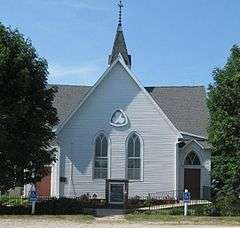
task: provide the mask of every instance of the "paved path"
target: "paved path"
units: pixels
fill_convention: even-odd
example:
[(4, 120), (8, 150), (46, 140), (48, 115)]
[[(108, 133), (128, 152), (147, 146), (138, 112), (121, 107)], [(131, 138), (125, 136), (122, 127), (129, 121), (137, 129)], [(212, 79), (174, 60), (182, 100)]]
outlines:
[[(229, 226), (225, 226), (203, 225), (190, 225), (186, 224), (180, 225), (172, 225), (164, 223), (146, 222), (128, 222), (121, 217), (117, 217), (117, 219), (113, 218), (97, 219), (92, 222), (88, 222), (82, 223), (78, 221), (68, 221), (60, 219), (54, 218), (56, 219), (37, 218), (31, 219), (27, 218), (23, 219), (19, 218), (18, 219), (14, 218), (0, 218), (0, 228), (158, 228), (156, 227), (171, 228), (177, 227), (182, 228), (200, 228), (204, 227), (208, 228), (231, 227)], [(239, 228), (240, 226), (230, 226), (233, 227)]]

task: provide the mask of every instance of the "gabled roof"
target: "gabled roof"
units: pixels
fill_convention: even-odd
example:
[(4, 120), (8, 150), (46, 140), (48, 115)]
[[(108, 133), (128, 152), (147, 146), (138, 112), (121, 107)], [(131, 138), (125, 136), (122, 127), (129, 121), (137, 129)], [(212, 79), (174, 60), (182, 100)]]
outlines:
[(179, 131), (189, 133), (200, 136), (207, 137), (207, 130), (208, 126), (209, 114), (206, 101), (206, 91), (204, 86), (181, 86), (177, 87), (146, 87), (146, 89), (151, 95), (164, 112), (173, 123)]
[[(146, 87), (146, 89), (163, 111), (179, 131), (187, 132), (193, 134), (202, 136), (207, 138), (207, 134), (208, 118), (209, 117), (208, 110), (206, 104), (206, 94), (205, 90), (203, 86), (186, 86), (184, 87)], [(54, 104), (58, 111), (58, 116), (60, 120), (59, 125), (61, 125), (64, 121), (83, 99), (92, 87), (90, 86), (80, 86), (60, 85), (56, 85), (58, 88), (58, 92), (55, 97)]]
[(183, 149), (188, 146), (194, 143), (198, 145), (201, 149), (205, 150), (209, 150), (213, 148), (212, 147), (210, 143), (206, 140), (202, 140), (190, 139), (192, 140), (188, 140), (184, 141), (184, 144)]
[(115, 65), (119, 63), (126, 71), (131, 79), (134, 81), (139, 88), (145, 95), (157, 110), (162, 117), (170, 127), (176, 135), (180, 138), (182, 138), (181, 134), (161, 109), (160, 107), (149, 94), (146, 90), (137, 79), (134, 75), (130, 69), (126, 64), (121, 54), (119, 54), (118, 58), (114, 61), (112, 65), (111, 64), (105, 72), (94, 85), (94, 86), (90, 88), (90, 89), (74, 109), (63, 121), (60, 125), (57, 126), (56, 131), (58, 133), (59, 133), (76, 112), (85, 102), (103, 80), (111, 71), (115, 66)]

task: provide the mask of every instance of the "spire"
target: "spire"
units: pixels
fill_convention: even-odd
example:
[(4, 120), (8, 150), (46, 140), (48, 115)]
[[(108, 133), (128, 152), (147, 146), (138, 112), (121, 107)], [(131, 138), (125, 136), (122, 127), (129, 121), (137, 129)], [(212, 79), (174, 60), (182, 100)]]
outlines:
[(128, 53), (127, 47), (125, 41), (122, 26), (122, 8), (124, 7), (121, 0), (120, 1), (118, 5), (119, 9), (119, 14), (117, 31), (116, 34), (112, 51), (112, 53), (109, 57), (109, 65), (110, 65), (117, 59), (119, 54), (121, 54), (126, 64), (130, 69), (131, 67), (131, 57)]
[(119, 21), (118, 26), (120, 26), (121, 28), (122, 24), (122, 8), (125, 6), (121, 3), (123, 2), (120, 0), (120, 3), (118, 4), (119, 8)]

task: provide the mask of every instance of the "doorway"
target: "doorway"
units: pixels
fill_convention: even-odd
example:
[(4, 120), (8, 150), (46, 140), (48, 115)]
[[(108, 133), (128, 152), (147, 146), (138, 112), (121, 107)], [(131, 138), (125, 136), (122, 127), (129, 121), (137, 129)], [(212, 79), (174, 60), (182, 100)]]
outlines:
[(200, 187), (201, 173), (201, 169), (189, 169), (185, 168), (184, 171), (184, 189), (187, 189), (191, 194), (191, 198), (197, 200), (195, 199), (200, 199)]
[(46, 168), (47, 175), (43, 177), (41, 181), (36, 183), (36, 188), (37, 192), (40, 197), (49, 197), (51, 194), (51, 167), (46, 167), (45, 170)]

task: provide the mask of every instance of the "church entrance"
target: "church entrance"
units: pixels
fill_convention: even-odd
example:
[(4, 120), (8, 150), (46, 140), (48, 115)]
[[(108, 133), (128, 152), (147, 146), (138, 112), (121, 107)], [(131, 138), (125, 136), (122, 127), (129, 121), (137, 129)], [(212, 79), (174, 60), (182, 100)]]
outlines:
[(188, 190), (191, 194), (191, 198), (194, 199), (200, 199), (200, 188), (201, 170), (199, 169), (186, 169), (188, 168), (184, 169), (184, 189), (188, 189)]
[(198, 156), (194, 151), (190, 151), (185, 158), (184, 165), (184, 189), (187, 189), (191, 194), (191, 198), (194, 199), (200, 199), (201, 178), (201, 164), (200, 160)]
[(36, 188), (37, 192), (40, 197), (49, 197), (51, 194), (51, 167), (47, 167), (46, 169), (45, 167), (47, 174), (45, 177), (43, 177), (41, 181), (36, 183)]

